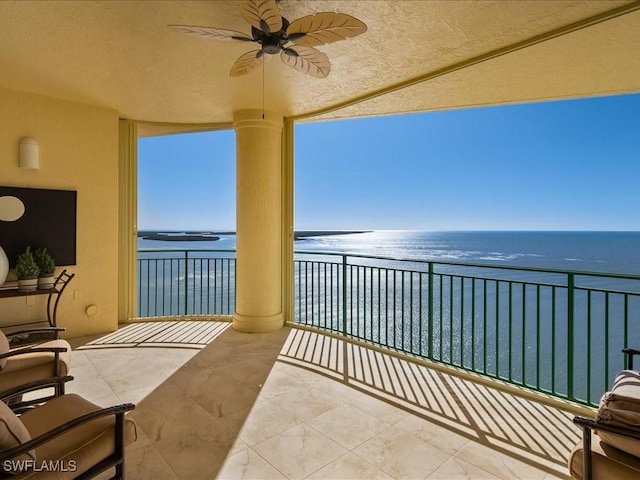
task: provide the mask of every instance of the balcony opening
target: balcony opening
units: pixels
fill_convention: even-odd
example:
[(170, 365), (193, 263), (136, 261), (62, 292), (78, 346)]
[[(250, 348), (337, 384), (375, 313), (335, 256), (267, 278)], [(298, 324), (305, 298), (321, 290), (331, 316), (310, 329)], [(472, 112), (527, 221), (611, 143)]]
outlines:
[(137, 299), (138, 317), (216, 316), (233, 314), (235, 303), (235, 224), (236, 220), (235, 135), (232, 130), (140, 137), (138, 147), (138, 220)]
[(307, 240), (296, 245), (295, 270), (295, 318), (298, 323), (583, 404), (596, 405), (617, 372), (625, 367), (621, 349), (640, 338), (640, 329), (634, 319), (640, 307), (640, 266), (635, 246), (640, 241), (637, 178), (640, 173), (637, 157), (640, 145), (631, 120), (640, 104), (640, 95), (618, 96), (296, 125), (295, 229)]

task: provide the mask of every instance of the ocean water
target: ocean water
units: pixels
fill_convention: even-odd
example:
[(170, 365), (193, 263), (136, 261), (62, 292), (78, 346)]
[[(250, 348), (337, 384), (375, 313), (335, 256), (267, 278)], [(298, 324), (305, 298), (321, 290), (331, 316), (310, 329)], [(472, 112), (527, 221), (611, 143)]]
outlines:
[[(429, 351), (432, 359), (557, 394), (569, 395), (571, 377), (574, 397), (593, 405), (622, 365), (621, 347), (639, 345), (640, 280), (583, 275), (575, 276), (572, 321), (568, 315), (568, 275), (559, 273), (437, 265), (432, 286), (433, 311), (430, 315), (427, 308), (429, 292), (424, 264), (386, 260), (368, 260), (354, 256), (363, 256), (482, 265), (537, 268), (640, 276), (640, 232), (452, 232), (376, 231), (364, 233), (310, 237), (295, 243), (298, 262), (295, 269), (295, 321), (337, 331), (346, 328), (351, 336), (421, 355)], [(156, 241), (139, 239), (139, 248), (193, 250), (185, 264), (183, 253), (140, 252), (139, 258), (174, 260), (140, 260), (139, 316), (194, 314), (233, 314), (235, 273), (230, 253), (196, 252), (200, 250), (235, 250), (235, 235), (222, 235), (219, 241)], [(324, 255), (307, 255), (303, 252), (352, 254), (347, 271), (348, 297), (341, 290), (342, 279), (341, 259)], [(569, 358), (569, 338), (573, 338), (573, 358)], [(343, 307), (348, 313), (348, 324), (343, 323)]]
[[(640, 232), (560, 232), (530, 231), (465, 231), (443, 232), (405, 231), (381, 231), (363, 233), (312, 237), (295, 242), (296, 251), (347, 253), (408, 259), (546, 268), (569, 270), (640, 275)], [(194, 242), (138, 240), (138, 248), (179, 249), (235, 249), (235, 235), (221, 235), (219, 241), (200, 241)]]

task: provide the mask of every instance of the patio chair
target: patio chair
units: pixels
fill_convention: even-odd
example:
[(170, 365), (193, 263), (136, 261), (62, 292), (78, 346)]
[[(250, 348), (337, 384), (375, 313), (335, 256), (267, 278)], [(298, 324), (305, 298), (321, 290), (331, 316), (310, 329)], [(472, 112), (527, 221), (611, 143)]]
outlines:
[(595, 420), (577, 416), (572, 420), (583, 429), (582, 442), (576, 446), (570, 456), (569, 467), (572, 478), (578, 480), (607, 479), (640, 479), (640, 373), (633, 370), (633, 356), (640, 354), (640, 350), (624, 349), (623, 353), (627, 356), (627, 365), (629, 369), (621, 371), (616, 377), (610, 390), (603, 395)]
[[(11, 395), (1, 397), (0, 408), (0, 478), (9, 478), (21, 480), (47, 480), (90, 479), (112, 468), (116, 469), (113, 479), (124, 479), (125, 447), (137, 439), (136, 427), (132, 420), (125, 417), (125, 413), (135, 408), (134, 404), (124, 404), (106, 408), (102, 408), (75, 394), (67, 394), (52, 399), (18, 416), (3, 402), (10, 400)], [(15, 391), (13, 395), (24, 393), (31, 390), (60, 384), (73, 378), (68, 376), (32, 383), (21, 392)]]
[[(60, 339), (16, 348), (10, 348), (9, 341), (6, 335), (0, 330), (0, 396), (25, 384), (53, 377), (61, 377), (69, 374), (70, 366), (70, 356), (71, 348), (68, 342)], [(48, 399), (64, 394), (64, 382), (53, 386), (53, 394), (23, 402), (20, 397), (13, 397), (12, 408), (17, 409), (23, 409)], [(23, 334), (25, 331), (11, 333), (10, 336)]]

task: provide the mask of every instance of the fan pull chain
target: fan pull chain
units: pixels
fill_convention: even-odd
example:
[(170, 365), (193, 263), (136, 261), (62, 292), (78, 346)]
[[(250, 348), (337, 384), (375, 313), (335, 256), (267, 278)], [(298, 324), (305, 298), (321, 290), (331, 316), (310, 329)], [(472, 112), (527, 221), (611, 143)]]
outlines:
[(265, 60), (263, 57), (262, 66), (262, 108), (263, 112), (262, 113), (262, 118), (264, 121), (265, 117)]

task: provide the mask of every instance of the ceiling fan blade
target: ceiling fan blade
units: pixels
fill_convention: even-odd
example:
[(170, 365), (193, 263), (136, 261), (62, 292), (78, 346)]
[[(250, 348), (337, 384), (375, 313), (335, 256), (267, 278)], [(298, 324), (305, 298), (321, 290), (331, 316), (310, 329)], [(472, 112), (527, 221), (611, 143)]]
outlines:
[(317, 78), (324, 78), (329, 74), (331, 67), (328, 57), (323, 53), (312, 47), (300, 46), (293, 46), (283, 50), (280, 56), (281, 60), (286, 64), (297, 70)]
[(275, 0), (248, 0), (239, 6), (243, 17), (250, 25), (267, 33), (275, 33), (282, 29), (283, 22), (277, 6)]
[(243, 75), (248, 73), (254, 69), (264, 61), (264, 56), (261, 50), (254, 50), (244, 54), (238, 58), (232, 67), (230, 72), (230, 76), (234, 77)]
[(218, 28), (198, 26), (178, 25), (169, 25), (169, 28), (181, 33), (207, 39), (223, 41), (252, 41), (253, 39), (248, 35), (240, 32)]
[(287, 34), (289, 38), (294, 44), (308, 47), (321, 45), (330, 43), (359, 35), (367, 30), (367, 26), (361, 21), (347, 14), (327, 12), (323, 12), (303, 17), (292, 22), (287, 29)]

